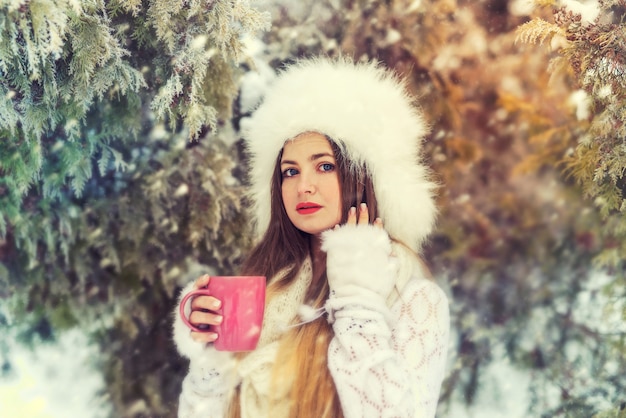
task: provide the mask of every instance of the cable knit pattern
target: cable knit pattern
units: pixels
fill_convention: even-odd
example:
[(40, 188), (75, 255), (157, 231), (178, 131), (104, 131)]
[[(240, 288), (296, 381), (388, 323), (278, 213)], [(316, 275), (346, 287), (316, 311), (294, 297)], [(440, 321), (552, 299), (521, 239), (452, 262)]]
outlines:
[[(328, 254), (327, 267), (331, 295), (326, 305), (334, 332), (328, 351), (328, 366), (334, 380), (345, 417), (435, 417), (440, 387), (444, 376), (449, 329), (448, 301), (444, 292), (432, 281), (425, 279), (410, 255), (388, 239), (384, 230), (371, 227), (341, 227), (325, 234), (323, 245)], [(280, 400), (284, 394), (269, 393), (271, 368), (276, 360), (276, 347), (285, 326), (293, 321), (311, 279), (311, 265), (308, 259), (293, 285), (277, 296), (267, 305), (259, 347), (243, 359), (236, 368), (220, 368), (206, 357), (222, 362), (213, 354), (224, 355), (205, 346), (191, 354), (200, 354), (203, 363), (192, 356), (189, 375), (185, 379), (180, 400), (179, 417), (223, 417), (227, 403), (225, 398), (240, 380), (242, 418), (267, 417), (269, 395)], [(275, 417), (286, 416), (288, 407), (285, 403), (285, 409), (273, 410)], [(211, 367), (195, 366), (208, 363)], [(229, 374), (236, 369), (236, 375)]]
[(228, 405), (237, 381), (234, 364), (232, 357), (223, 352), (213, 351), (209, 356), (214, 362), (214, 366), (203, 367), (192, 362), (188, 373), (183, 382), (181, 394), (179, 398), (178, 416), (188, 418), (220, 418), (226, 416)]
[(329, 347), (328, 364), (340, 397), (345, 417), (435, 417), (440, 388), (444, 376), (449, 329), (449, 315), (447, 297), (437, 285), (427, 279), (411, 279), (390, 311), (391, 328), (382, 313), (354, 305), (345, 308), (336, 313), (333, 327), (335, 335)]
[[(407, 269), (411, 256), (402, 250), (400, 245), (391, 245), (384, 229), (362, 226), (346, 226), (323, 233), (323, 248), (327, 253), (327, 272), (332, 294), (326, 304), (335, 335), (329, 346), (328, 364), (340, 397), (345, 417), (431, 417), (435, 415), (440, 387), (444, 376), (449, 329), (449, 314), (447, 298), (443, 292), (434, 282), (424, 279), (415, 263), (413, 269)], [(401, 292), (397, 298), (391, 290), (394, 286)], [(411, 275), (409, 281), (402, 275)]]

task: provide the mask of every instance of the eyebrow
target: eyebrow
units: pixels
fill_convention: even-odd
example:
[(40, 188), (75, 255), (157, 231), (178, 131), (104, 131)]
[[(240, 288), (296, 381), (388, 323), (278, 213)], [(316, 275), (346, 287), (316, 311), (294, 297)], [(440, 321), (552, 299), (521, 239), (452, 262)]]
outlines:
[[(308, 160), (311, 161), (315, 161), (321, 158), (326, 157), (330, 157), (334, 159), (334, 155), (326, 152), (322, 152), (324, 153), (317, 153), (310, 156)], [(281, 165), (286, 164), (298, 165), (296, 161), (288, 160), (287, 160), (281, 160)]]

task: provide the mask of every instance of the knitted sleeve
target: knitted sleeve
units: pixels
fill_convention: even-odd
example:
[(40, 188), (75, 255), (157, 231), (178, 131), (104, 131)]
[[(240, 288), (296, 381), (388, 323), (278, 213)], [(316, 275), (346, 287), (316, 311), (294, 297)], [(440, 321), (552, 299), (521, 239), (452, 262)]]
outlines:
[[(179, 398), (178, 415), (179, 418), (221, 418), (226, 416), (227, 410), (234, 385), (230, 383), (236, 379), (235, 375), (234, 368), (221, 367), (224, 365), (200, 366), (191, 364), (189, 372), (183, 381), (181, 394)], [(223, 356), (224, 353), (216, 352), (216, 359)], [(231, 360), (226, 358), (226, 364)]]
[(407, 284), (400, 298), (391, 309), (389, 323), (386, 319), (387, 313), (375, 311), (355, 305), (349, 306), (336, 312), (333, 327), (336, 334), (329, 346), (328, 361), (330, 370), (339, 394), (345, 417), (434, 417), (437, 407), (440, 388), (444, 376), (449, 328), (449, 315), (447, 298), (441, 289), (431, 281), (413, 279)]
[[(174, 341), (180, 354), (189, 359), (189, 371), (182, 384), (182, 389), (179, 399), (178, 418), (221, 418), (225, 416), (233, 390), (238, 383), (235, 361), (231, 353), (216, 351), (212, 344), (199, 343), (191, 339), (189, 330), (180, 317), (177, 304), (175, 314), (173, 332)], [(193, 282), (181, 291), (180, 300), (187, 293), (192, 290)]]
[(446, 295), (435, 283), (420, 277), (413, 277), (402, 287), (400, 296), (388, 307), (390, 288), (386, 284), (398, 282), (398, 259), (389, 254), (390, 249), (385, 232), (380, 229), (360, 226), (325, 232), (323, 248), (327, 253), (327, 270), (331, 293), (326, 306), (335, 334), (329, 346), (328, 365), (338, 392), (345, 417), (434, 417), (445, 369), (449, 329), (449, 310)]

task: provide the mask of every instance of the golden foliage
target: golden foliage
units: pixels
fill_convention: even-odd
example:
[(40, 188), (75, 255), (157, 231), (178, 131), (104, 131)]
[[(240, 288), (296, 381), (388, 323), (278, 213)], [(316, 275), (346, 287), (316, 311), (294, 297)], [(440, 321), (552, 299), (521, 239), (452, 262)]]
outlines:
[(588, 93), (591, 108), (596, 111), (589, 123), (584, 126), (578, 122), (572, 122), (573, 126), (579, 125), (571, 133), (576, 151), (563, 156), (563, 166), (567, 173), (580, 184), (586, 196), (592, 199), (602, 216), (607, 217), (620, 214), (626, 206), (622, 190), (624, 186), (624, 175), (626, 171), (626, 154), (622, 150), (626, 141), (626, 115), (623, 104), (626, 99), (626, 83), (624, 79), (626, 64), (623, 58), (626, 53), (626, 22), (612, 19), (614, 2), (599, 2), (599, 15), (594, 22), (583, 22), (581, 16), (563, 8), (554, 10), (554, 23), (540, 22), (536, 19), (518, 28), (518, 37), (524, 42), (535, 42), (557, 32), (568, 40), (560, 44), (557, 57), (551, 61), (549, 69), (555, 76), (570, 77)]
[(542, 44), (545, 42), (549, 42), (556, 36), (565, 36), (565, 31), (557, 25), (548, 22), (540, 18), (536, 18), (518, 27), (517, 32), (516, 42), (531, 43), (537, 43)]

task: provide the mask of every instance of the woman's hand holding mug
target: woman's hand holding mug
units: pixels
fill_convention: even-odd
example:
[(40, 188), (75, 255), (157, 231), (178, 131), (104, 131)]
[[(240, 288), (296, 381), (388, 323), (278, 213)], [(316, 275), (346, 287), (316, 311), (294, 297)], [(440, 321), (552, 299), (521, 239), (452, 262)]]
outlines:
[[(265, 304), (265, 291), (266, 279), (262, 276), (214, 276), (204, 275), (194, 282), (194, 289), (183, 297), (179, 307), (179, 311), (182, 319), (191, 330), (191, 338), (198, 342), (214, 343), (215, 348), (220, 351), (250, 351), (255, 348), (260, 335)], [(190, 314), (187, 305), (190, 300)]]
[[(195, 341), (208, 343), (214, 342), (218, 336), (216, 332), (209, 331), (211, 325), (220, 325), (224, 317), (216, 312), (221, 306), (221, 301), (213, 296), (201, 294), (192, 298), (191, 305), (191, 313), (189, 317), (189, 322), (194, 328), (191, 329), (191, 336)], [(194, 282), (194, 291), (206, 288), (210, 280), (210, 275), (203, 275)]]

